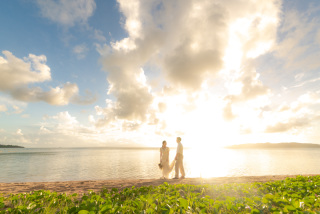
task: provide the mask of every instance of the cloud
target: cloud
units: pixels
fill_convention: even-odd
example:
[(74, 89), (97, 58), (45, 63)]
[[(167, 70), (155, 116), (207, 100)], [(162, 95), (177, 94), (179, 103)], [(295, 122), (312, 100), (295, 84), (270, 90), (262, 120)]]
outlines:
[(105, 42), (106, 40), (105, 36), (104, 36), (102, 31), (100, 30), (95, 29), (94, 32), (94, 36), (93, 34), (94, 39), (98, 40), (100, 42)]
[(18, 114), (22, 113), (27, 106), (27, 103), (13, 99), (12, 97), (6, 96), (6, 94), (2, 94), (2, 96), (0, 96), (0, 103), (2, 103), (1, 105), (6, 107), (7, 110), (6, 111), (9, 115), (12, 114)]
[(268, 87), (264, 86), (262, 82), (259, 80), (259, 76), (256, 72), (255, 70), (250, 69), (245, 71), (244, 71), (240, 77), (236, 80), (234, 81), (240, 83), (241, 87), (240, 88), (240, 93), (235, 95), (229, 95), (225, 98), (235, 102), (239, 102), (248, 100), (253, 99), (259, 96), (267, 94), (269, 91)]
[(298, 97), (295, 101), (290, 104), (282, 104), (278, 109), (273, 111), (265, 116), (273, 119), (272, 123), (266, 126), (265, 132), (268, 133), (287, 132), (287, 131), (299, 129), (300, 131), (306, 128), (314, 127), (313, 126), (320, 121), (320, 113), (319, 109), (320, 105), (320, 99), (319, 92), (306, 92)]
[[(213, 77), (222, 69), (234, 66), (229, 64), (237, 64), (236, 61), (241, 61), (248, 57), (255, 57), (268, 51), (268, 47), (274, 42), (276, 37), (277, 19), (279, 9), (276, 1), (260, 4), (252, 2), (243, 4), (236, 1), (225, 1), (222, 5), (218, 2), (200, 1), (195, 2), (191, 1), (180, 1), (177, 3), (165, 3), (163, 12), (165, 23), (161, 23), (168, 32), (166, 43), (166, 49), (163, 50), (164, 59), (162, 64), (169, 81), (174, 85), (181, 85), (185, 88), (199, 89), (202, 83), (208, 79)], [(235, 9), (235, 7), (241, 8), (241, 12)], [(174, 10), (174, 18), (172, 15)]]
[[(133, 122), (145, 122), (149, 118), (154, 121), (153, 112), (169, 111), (169, 106), (165, 109), (153, 104), (157, 95), (155, 89), (144, 80), (153, 75), (153, 71), (148, 69), (151, 64), (155, 70), (160, 70), (159, 78), (163, 83), (164, 87), (173, 88), (181, 93), (201, 92), (205, 86), (211, 80), (217, 78), (222, 70), (230, 70), (235, 69), (239, 77), (235, 80), (241, 83), (241, 95), (228, 98), (230, 104), (255, 98), (268, 93), (268, 88), (263, 85), (254, 69), (240, 69), (245, 62), (269, 51), (275, 43), (280, 11), (280, 1), (251, 2), (230, 0), (224, 2), (203, 0), (197, 1), (188, 0), (177, 1), (119, 0), (119, 10), (124, 15), (123, 27), (129, 33), (127, 37), (98, 48), (104, 70), (108, 72), (108, 81), (110, 85), (109, 95), (116, 99), (110, 102), (106, 108), (96, 107), (103, 117), (97, 120), (98, 125), (109, 124), (116, 119), (127, 120)], [(231, 116), (232, 110), (230, 105), (229, 112)], [(155, 123), (149, 120), (150, 125)], [(193, 106), (190, 102), (189, 106)]]
[[(118, 119), (133, 120), (145, 121), (147, 112), (149, 107), (153, 100), (153, 97), (151, 93), (149, 88), (138, 80), (133, 78), (137, 78), (137, 76), (132, 77), (119, 75), (117, 78), (119, 78), (119, 83), (116, 78), (114, 82), (109, 79), (110, 87), (109, 93), (113, 94), (117, 97), (117, 101), (114, 102), (110, 101), (108, 107), (102, 110), (105, 116), (103, 120), (98, 121), (99, 124), (106, 123), (106, 125), (111, 121)], [(144, 75), (142, 70), (140, 74), (143, 78)], [(128, 83), (122, 86), (126, 82)], [(123, 82), (120, 81), (122, 78)]]
[[(76, 117), (72, 116), (68, 111), (63, 111), (65, 112), (60, 112), (55, 115), (45, 117), (39, 128), (37, 137), (42, 144), (52, 146), (52, 144), (56, 146), (72, 146), (76, 147), (83, 146), (103, 146), (107, 145), (112, 146), (121, 146), (123, 143), (119, 140), (123, 141), (126, 137), (118, 130), (104, 129), (98, 129), (92, 124), (88, 125), (84, 125), (79, 122)], [(134, 145), (134, 139), (129, 137), (123, 142), (130, 144), (127, 145)], [(91, 116), (88, 121), (93, 120)], [(130, 128), (130, 125), (127, 126)]]
[(126, 122), (122, 123), (122, 130), (125, 131), (133, 131), (138, 130), (141, 124), (136, 122)]
[(91, 97), (83, 98), (78, 95), (79, 90), (77, 85), (76, 84), (67, 82), (63, 86), (59, 87), (51, 88), (51, 90), (46, 92), (41, 89), (40, 87), (28, 88), (19, 88), (11, 92), (12, 97), (18, 100), (28, 102), (36, 102), (43, 101), (49, 104), (54, 105), (66, 105), (70, 102), (77, 104), (89, 104), (94, 102), (95, 101), (95, 97)]
[[(148, 53), (146, 60), (148, 60), (155, 55), (159, 58), (158, 61), (168, 81), (179, 86), (194, 89), (199, 87), (204, 79), (211, 73), (217, 73), (222, 64), (222, 53), (220, 53), (225, 42), (223, 41), (219, 42), (219, 36), (213, 31), (220, 31), (221, 37), (225, 31), (222, 26), (224, 25), (222, 18), (224, 12), (215, 4), (204, 5), (203, 1), (196, 5), (189, 1), (178, 1), (174, 3), (166, 2), (159, 3), (147, 1), (119, 1), (121, 12), (125, 15), (126, 19), (124, 25), (130, 36), (117, 43), (122, 44), (128, 47), (130, 51), (140, 54)], [(202, 8), (205, 11), (195, 11), (197, 6), (201, 7), (208, 7), (209, 9)], [(175, 17), (172, 16), (172, 11), (174, 11)], [(212, 28), (206, 28), (211, 24)]]
[(46, 64), (46, 58), (44, 55), (36, 56), (30, 53), (29, 56), (24, 58), (23, 60), (16, 57), (9, 51), (3, 51), (5, 58), (0, 56), (0, 76), (1, 74), (0, 83), (0, 91), (9, 91), (19, 87), (22, 85), (27, 85), (33, 83), (41, 82), (51, 80), (51, 76), (50, 69)]
[(165, 103), (161, 102), (159, 102), (158, 105), (159, 112), (163, 113), (164, 112), (166, 111), (167, 105)]
[(39, 87), (29, 87), (29, 85), (51, 80), (50, 68), (46, 64), (46, 58), (44, 55), (38, 56), (31, 54), (27, 57), (20, 59), (16, 57), (9, 51), (3, 51), (4, 57), (0, 57), (0, 91), (8, 94), (16, 100), (27, 102), (36, 102), (43, 101), (53, 105), (66, 105), (70, 102), (80, 104), (87, 104), (95, 101), (95, 97), (91, 96), (81, 97), (79, 94), (79, 90), (76, 84), (67, 82), (62, 86), (51, 88), (50, 91), (43, 91), (43, 89)]
[[(64, 112), (60, 112), (53, 116), (49, 116), (45, 118), (45, 122), (42, 123), (40, 129), (40, 133), (42, 137), (46, 136), (52, 138), (53, 136), (57, 136), (60, 135), (59, 140), (62, 140), (63, 138), (70, 139), (87, 140), (90, 138), (94, 139), (93, 138), (94, 134), (98, 133), (93, 129), (89, 127), (87, 127), (79, 123), (77, 119), (69, 114), (70, 113), (66, 111)], [(76, 142), (72, 142), (72, 144), (76, 144)]]
[(86, 90), (85, 93), (85, 95), (80, 95), (77, 93), (75, 94), (70, 98), (70, 102), (76, 104), (82, 105), (86, 105), (94, 103), (97, 99), (97, 95), (91, 93), (90, 91)]
[[(142, 52), (133, 50), (129, 51), (127, 49), (127, 41), (123, 40), (122, 42), (112, 44), (112, 47), (105, 51), (102, 60), (103, 66), (106, 71), (108, 71), (108, 77), (109, 87), (108, 94), (115, 96), (118, 99), (109, 106), (104, 112), (108, 112), (105, 116), (104, 121), (111, 121), (117, 119), (136, 120), (145, 121), (148, 109), (153, 99), (153, 95), (151, 94), (150, 87), (147, 83), (145, 74), (143, 70), (140, 66), (146, 62), (146, 57), (152, 49)], [(154, 45), (147, 42), (142, 46), (148, 49)], [(101, 124), (101, 120), (98, 122)]]
[(283, 22), (279, 29), (279, 41), (278, 45), (274, 47), (275, 56), (283, 60), (284, 65), (287, 70), (295, 70), (299, 71), (304, 70), (314, 70), (320, 68), (320, 63), (317, 57), (320, 53), (318, 39), (319, 32), (318, 28), (319, 22), (319, 17), (315, 16), (318, 12), (320, 8), (320, 6), (314, 7), (314, 5), (304, 12), (299, 12), (296, 10), (291, 10), (287, 11), (284, 14)]
[(267, 133), (268, 133), (286, 132), (292, 129), (304, 127), (310, 125), (310, 121), (311, 122), (308, 118), (298, 118), (296, 119), (292, 119), (286, 122), (280, 122), (278, 123), (267, 127), (265, 131)]
[(164, 62), (164, 67), (167, 73), (168, 80), (180, 87), (184, 88), (199, 89), (204, 80), (212, 73), (216, 73), (222, 68), (222, 64), (221, 54), (216, 50), (205, 50), (195, 53), (193, 51), (190, 47), (190, 44), (181, 44), (181, 47), (179, 47), (171, 54), (165, 57)]
[(1, 142), (5, 143), (3, 144), (14, 145), (22, 145), (29, 144), (27, 145), (35, 144), (33, 143), (37, 140), (31, 138), (23, 133), (21, 129), (18, 129), (14, 132), (9, 132), (5, 130), (1, 129), (0, 128), (0, 133), (2, 134), (0, 138)]
[(47, 18), (52, 21), (65, 26), (71, 27), (78, 23), (82, 24), (86, 24), (89, 17), (93, 15), (96, 5), (94, 0), (37, 0), (37, 3), (40, 8), (42, 16)]
[[(233, 84), (235, 84), (239, 83), (239, 85), (240, 85), (238, 94), (234, 94), (228, 95), (224, 98), (226, 100), (226, 104), (223, 111), (224, 117), (227, 121), (231, 121), (237, 117), (237, 115), (233, 113), (233, 106), (236, 104), (246, 102), (250, 100), (253, 100), (258, 99), (271, 93), (271, 91), (268, 87), (264, 86), (262, 82), (259, 80), (259, 76), (256, 72), (256, 71), (252, 69), (248, 69), (240, 74), (241, 76), (237, 79), (235, 80)], [(261, 103), (262, 106), (265, 103)]]
[(19, 114), (23, 112), (24, 110), (19, 107), (20, 106), (13, 105), (12, 107), (14, 110), (13, 114), (14, 113), (15, 114)]
[(80, 45), (76, 45), (73, 49), (73, 53), (75, 53), (77, 55), (78, 59), (82, 59), (86, 57), (86, 53), (87, 53), (89, 49), (87, 48), (86, 44), (82, 44)]
[(233, 113), (232, 108), (232, 104), (231, 102), (227, 102), (227, 103), (224, 108), (223, 111), (223, 116), (226, 121), (230, 121), (236, 118), (236, 115)]
[(7, 109), (6, 105), (0, 105), (0, 112), (6, 112), (7, 110)]
[(19, 128), (16, 132), (17, 135), (22, 136), (23, 136), (22, 130), (20, 129)]
[(308, 84), (320, 81), (320, 78), (319, 77), (311, 79), (301, 82), (298, 84), (294, 86), (292, 86), (296, 88), (297, 87), (301, 87), (305, 85), (309, 85)]

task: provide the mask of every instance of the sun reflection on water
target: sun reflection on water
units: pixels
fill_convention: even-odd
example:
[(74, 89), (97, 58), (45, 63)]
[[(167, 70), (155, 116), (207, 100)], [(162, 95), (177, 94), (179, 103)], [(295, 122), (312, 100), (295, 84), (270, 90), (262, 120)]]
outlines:
[[(0, 182), (21, 182), (52, 181), (81, 180), (133, 179), (159, 179), (161, 176), (161, 171), (158, 167), (159, 159), (159, 149), (120, 149), (98, 148), (61, 148), (59, 149), (17, 149), (13, 151), (1, 149), (0, 158), (0, 166), (1, 170), (0, 177)], [(184, 148), (184, 164), (187, 178), (198, 178), (248, 176), (275, 175), (320, 174), (320, 170), (318, 164), (320, 160), (320, 149), (234, 149), (212, 148), (203, 148), (199, 147), (195, 149)], [(170, 161), (173, 161), (176, 152), (175, 148), (170, 148)], [(169, 177), (173, 177), (175, 173), (174, 169)]]
[(229, 176), (233, 174), (233, 169), (243, 162), (243, 157), (237, 153), (231, 150), (218, 148), (219, 149), (189, 149), (185, 151), (185, 157), (184, 164), (185, 162), (186, 173), (188, 177), (203, 177), (201, 178), (218, 177)]

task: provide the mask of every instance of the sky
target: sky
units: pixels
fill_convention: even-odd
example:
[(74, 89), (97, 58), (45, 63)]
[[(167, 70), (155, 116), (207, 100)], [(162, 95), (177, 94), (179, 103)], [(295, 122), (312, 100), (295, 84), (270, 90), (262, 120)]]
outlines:
[(169, 146), (176, 146), (175, 138), (180, 135), (183, 144), (189, 147), (213, 148), (228, 145), (246, 143), (283, 142), (320, 143), (320, 2), (316, 0), (277, 0), (263, 1), (231, 0), (30, 0), (3, 0), (0, 5), (0, 144), (10, 144), (28, 147), (40, 147), (161, 146), (162, 140), (167, 140)]

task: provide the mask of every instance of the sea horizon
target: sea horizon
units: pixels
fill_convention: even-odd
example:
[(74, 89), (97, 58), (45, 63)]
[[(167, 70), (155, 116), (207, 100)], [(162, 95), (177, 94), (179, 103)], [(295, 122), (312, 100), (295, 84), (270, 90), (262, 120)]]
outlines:
[[(102, 147), (82, 147), (80, 148), (33, 148), (11, 149), (0, 149), (0, 166), (2, 170), (0, 177), (0, 182), (44, 182), (55, 181), (88, 180), (131, 179), (158, 179), (162, 176), (158, 166), (160, 155), (159, 148), (128, 148), (120, 147), (116, 148)], [(221, 148), (212, 150), (188, 149), (184, 150), (184, 161), (186, 176), (190, 178), (197, 177), (207, 178), (214, 177), (230, 177), (245, 176), (309, 174), (320, 174), (320, 170), (317, 164), (320, 160), (320, 149), (308, 148), (298, 148), (286, 149), (282, 148), (268, 149), (233, 149)], [(175, 147), (170, 151), (170, 161), (174, 160), (175, 152)], [(174, 177), (174, 172), (171, 172), (170, 177)]]
[[(277, 148), (284, 148), (288, 149), (293, 148), (312, 148), (319, 147), (320, 149), (320, 143), (310, 143), (288, 142), (284, 142), (274, 143), (267, 142), (263, 143), (244, 143), (225, 145), (217, 145), (211, 146), (211, 148), (216, 149), (256, 149)], [(84, 149), (97, 148), (118, 149), (157, 149), (161, 148), (161, 145), (157, 146), (147, 146), (143, 145), (139, 146), (88, 146), (70, 146), (62, 147), (64, 146), (52, 147), (24, 147), (25, 145), (24, 144), (23, 148), (28, 149), (57, 149), (61, 148), (70, 149)], [(205, 146), (184, 146), (184, 149), (198, 149), (196, 148), (205, 149), (209, 149), (209, 147)], [(167, 146), (172, 149), (176, 148), (176, 146)], [(23, 146), (21, 145), (4, 145), (7, 146)], [(7, 148), (10, 149), (16, 149), (14, 148)], [(0, 146), (3, 145), (5, 144), (0, 144)], [(0, 147), (0, 149), (5, 149), (3, 148)]]

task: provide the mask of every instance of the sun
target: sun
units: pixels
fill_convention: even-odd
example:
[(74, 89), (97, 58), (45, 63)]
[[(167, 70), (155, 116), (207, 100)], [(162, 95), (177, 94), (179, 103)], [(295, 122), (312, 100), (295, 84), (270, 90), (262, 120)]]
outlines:
[(211, 94), (208, 98), (208, 94), (202, 93), (196, 97), (191, 101), (187, 94), (180, 94), (174, 97), (166, 97), (166, 111), (158, 115), (159, 120), (165, 122), (165, 132), (170, 133), (172, 138), (179, 135), (183, 138), (184, 145), (188, 147), (210, 149), (214, 148), (223, 147), (231, 144), (235, 144), (239, 138), (237, 129), (238, 127), (224, 120), (223, 113), (224, 103), (222, 99)]

